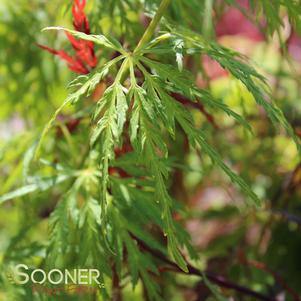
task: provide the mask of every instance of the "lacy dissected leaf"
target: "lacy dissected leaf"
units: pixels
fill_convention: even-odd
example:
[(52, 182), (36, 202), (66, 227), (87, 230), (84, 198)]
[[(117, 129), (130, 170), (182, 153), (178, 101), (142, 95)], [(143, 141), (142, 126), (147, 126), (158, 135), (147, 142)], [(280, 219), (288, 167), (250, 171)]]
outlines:
[(242, 190), (249, 197), (251, 201), (250, 205), (260, 206), (261, 202), (246, 182), (224, 163), (222, 159), (212, 146), (209, 145), (203, 133), (195, 128), (192, 123), (191, 118), (187, 118), (189, 115), (186, 113), (183, 114), (185, 108), (179, 104), (175, 103), (175, 102), (167, 96), (163, 99), (169, 103), (173, 107), (174, 115), (176, 119), (186, 133), (192, 145), (199, 145), (202, 149), (212, 160), (215, 163), (222, 169), (231, 180), (232, 182), (237, 184)]
[(45, 191), (60, 183), (64, 182), (72, 177), (72, 175), (60, 175), (51, 177), (43, 178), (35, 178), (35, 181), (32, 183), (21, 187), (13, 191), (7, 193), (1, 196), (0, 197), (0, 204), (1, 204), (9, 200), (11, 200), (32, 193), (36, 191), (41, 191), (39, 192)]
[[(142, 61), (155, 70), (159, 77), (159, 81), (163, 79), (168, 82), (167, 90), (168, 89), (172, 90), (170, 91), (178, 92), (183, 95), (194, 101), (200, 100), (204, 104), (212, 108), (213, 109), (217, 109), (223, 111), (228, 115), (232, 117), (249, 131), (252, 132), (252, 130), (248, 122), (240, 115), (231, 109), (220, 101), (215, 99), (208, 91), (201, 89), (195, 86), (192, 76), (188, 71), (183, 71), (181, 72), (171, 65), (165, 64), (160, 63), (146, 58), (142, 58)], [(161, 86), (160, 85), (157, 78), (157, 86)]]
[(160, 295), (160, 289), (158, 285), (151, 278), (149, 272), (151, 272), (157, 275), (159, 274), (157, 268), (149, 256), (145, 253), (140, 252), (136, 241), (131, 238), (127, 232), (124, 232), (123, 235), (125, 244), (128, 254), (129, 268), (131, 276), (133, 287), (138, 283), (139, 276), (143, 279), (143, 283), (145, 284), (150, 299), (159, 301), (163, 300)]
[(96, 86), (107, 74), (110, 68), (116, 63), (124, 57), (120, 56), (104, 65), (103, 67), (91, 74), (86, 76), (80, 76), (76, 82), (71, 83), (71, 86), (75, 84), (77, 85), (83, 78), (87, 79), (85, 81), (78, 90), (70, 94), (59, 108), (55, 112), (51, 119), (46, 125), (42, 133), (35, 153), (35, 157), (38, 157), (39, 151), (44, 138), (54, 123), (56, 119), (59, 114), (66, 106), (70, 104), (74, 104), (79, 101), (82, 97), (91, 95), (90, 94), (94, 91)]
[(101, 207), (98, 201), (90, 197), (86, 201), (84, 205), (81, 209), (79, 213), (79, 223), (78, 225), (80, 233), (80, 243), (79, 241), (81, 251), (80, 255), (82, 264), (89, 264), (95, 267), (98, 267), (101, 272), (110, 276), (111, 272), (108, 261), (108, 252), (106, 248), (106, 245), (101, 234), (102, 232), (100, 228), (101, 226)]
[[(166, 252), (163, 246), (154, 238), (152, 234), (147, 231), (147, 227), (145, 225), (151, 224), (157, 225), (160, 229), (164, 229), (164, 220), (162, 220), (162, 211), (161, 206), (158, 202), (154, 202), (154, 197), (155, 185), (154, 181), (145, 181), (141, 183), (135, 179), (122, 179), (113, 177), (112, 180), (112, 194), (115, 200), (114, 205), (119, 209), (121, 213), (127, 221), (125, 226), (129, 232), (152, 248), (165, 254)], [(198, 257), (191, 245), (191, 242), (188, 233), (178, 224), (172, 219), (170, 219), (171, 227), (176, 229), (177, 237), (179, 245), (187, 248), (191, 257), (197, 259)], [(143, 189), (139, 186), (143, 184)]]
[(154, 249), (159, 250), (164, 253), (165, 251), (164, 247), (147, 231), (147, 224), (157, 225), (158, 227), (162, 229), (164, 225), (161, 216), (161, 209), (158, 203), (154, 201), (154, 192), (153, 183), (151, 182), (147, 184), (141, 190), (134, 179), (130, 181), (124, 179), (114, 178), (112, 180), (112, 194), (115, 200), (114, 205), (118, 208), (120, 212), (127, 220), (127, 222), (125, 226), (129, 232), (143, 241)]
[[(171, 256), (184, 271), (187, 271), (187, 267), (185, 262), (178, 249), (179, 244), (175, 235), (175, 231), (171, 216), (170, 209), (172, 205), (172, 201), (167, 190), (165, 181), (168, 176), (168, 171), (165, 165), (162, 161), (160, 157), (167, 155), (167, 148), (160, 135), (160, 128), (156, 125), (155, 120), (157, 119), (154, 113), (152, 102), (147, 96), (147, 92), (142, 92), (140, 87), (134, 84), (132, 87), (133, 91), (131, 92), (135, 101), (135, 105), (132, 113), (135, 117), (135, 124), (133, 124), (131, 119), (131, 128), (135, 130), (135, 135), (131, 134), (132, 140), (134, 147), (137, 145), (137, 136), (140, 142), (138, 151), (142, 152), (146, 162), (146, 165), (151, 172), (154, 179), (155, 187), (155, 191), (154, 196), (156, 201), (160, 203), (162, 210), (162, 218), (164, 222), (164, 231), (167, 236), (169, 249)], [(147, 104), (147, 108), (143, 107), (146, 102)], [(139, 129), (137, 135), (137, 127)]]
[[(198, 145), (201, 147), (212, 160), (215, 163), (226, 173), (231, 180), (233, 182), (240, 186), (240, 187), (252, 201), (251, 204), (257, 206), (261, 203), (257, 196), (251, 189), (247, 183), (239, 176), (235, 173), (225, 164), (220, 156), (207, 142), (204, 136), (201, 131), (196, 129), (193, 125), (191, 116), (188, 112), (182, 105), (177, 102), (162, 88), (160, 86), (158, 82), (156, 82), (156, 78), (150, 76), (146, 74), (149, 82), (152, 82), (152, 87), (156, 90), (156, 94), (161, 100), (163, 107), (167, 110), (165, 115), (168, 115), (171, 125), (173, 125), (176, 119), (181, 126), (189, 138), (189, 139), (193, 146)], [(157, 190), (161, 188), (158, 186)]]
[(106, 197), (109, 175), (108, 171), (109, 169), (109, 163), (114, 157), (114, 146), (116, 142), (118, 142), (121, 136), (126, 119), (126, 114), (128, 107), (126, 97), (123, 91), (123, 88), (120, 83), (115, 83), (105, 91), (104, 96), (99, 101), (98, 114), (96, 114), (101, 116), (92, 132), (90, 143), (92, 147), (96, 142), (100, 141), (100, 151), (101, 165), (102, 177), (101, 181), (102, 193), (102, 199), (101, 199), (103, 210), (104, 210), (106, 202)]
[(61, 264), (65, 260), (63, 259), (67, 254), (67, 250), (69, 246), (70, 241), (71, 229), (70, 222), (71, 224), (71, 216), (73, 216), (76, 209), (76, 196), (73, 191), (69, 191), (64, 198), (60, 200), (50, 217), (49, 225), (50, 231), (50, 243), (47, 251), (48, 255), (47, 259), (49, 266), (53, 266), (57, 263)]
[[(138, 243), (129, 230), (129, 216), (122, 215), (122, 211), (118, 211), (124, 206), (119, 203), (108, 207), (108, 213), (110, 216), (110, 222), (112, 230), (112, 240), (114, 243), (116, 249), (114, 251), (115, 254), (114, 259), (114, 263), (118, 274), (121, 276), (121, 270), (122, 260), (125, 259), (128, 264), (128, 268), (133, 288), (137, 285), (139, 279), (142, 280), (147, 290), (150, 300), (162, 300), (159, 287), (149, 274), (160, 275), (152, 257), (146, 252), (142, 251), (139, 247)], [(120, 183), (117, 179), (112, 181), (112, 189), (117, 202), (121, 201), (123, 193), (120, 188)], [(126, 254), (126, 258), (124, 258), (124, 254)], [(113, 236), (115, 233), (116, 237)]]
[(301, 153), (301, 145), (291, 126), (288, 122), (283, 113), (275, 104), (269, 102), (265, 99), (266, 95), (263, 89), (265, 85), (265, 78), (261, 75), (252, 67), (242, 61), (243, 57), (238, 53), (232, 50), (226, 48), (216, 43), (207, 41), (200, 35), (187, 29), (177, 27), (173, 29), (174, 36), (183, 38), (187, 43), (188, 49), (190, 44), (201, 52), (207, 55), (220, 64), (223, 68), (227, 70), (236, 78), (243, 83), (253, 96), (257, 104), (264, 108), (268, 116), (273, 123), (275, 125), (279, 124), (284, 127), (288, 134), (293, 138), (300, 153)]
[(124, 54), (125, 52), (123, 48), (119, 42), (115, 39), (111, 37), (107, 37), (103, 35), (93, 35), (91, 34), (89, 35), (82, 32), (69, 29), (62, 27), (46, 27), (46, 28), (42, 30), (62, 30), (67, 32), (71, 34), (77, 38), (93, 42), (94, 43), (106, 47)]
[[(287, 11), (290, 22), (293, 26), (296, 31), (301, 32), (301, 23), (300, 16), (301, 10), (299, 2), (294, 0), (277, 0), (273, 1), (265, 0), (258, 1), (254, 0), (250, 0), (250, 6), (254, 11), (254, 12), (263, 16), (266, 21), (266, 25), (265, 28), (268, 34), (272, 35), (276, 32), (280, 32), (283, 26), (282, 11), (285, 10)], [(235, 5), (234, 1), (227, 0), (231, 5)], [(243, 13), (248, 13), (245, 9)], [(243, 9), (239, 5), (238, 8)]]
[[(146, 91), (142, 88), (136, 85), (135, 85), (130, 92), (134, 99), (134, 103), (130, 120), (130, 135), (131, 141), (135, 147), (136, 145), (141, 153), (145, 148), (145, 143), (148, 142), (147, 147), (150, 147), (154, 150), (156, 146), (161, 152), (164, 157), (167, 153), (167, 148), (164, 142), (161, 138), (160, 133), (160, 129), (155, 122), (156, 118), (153, 105), (149, 101)], [(139, 145), (138, 146), (137, 141), (140, 141)]]

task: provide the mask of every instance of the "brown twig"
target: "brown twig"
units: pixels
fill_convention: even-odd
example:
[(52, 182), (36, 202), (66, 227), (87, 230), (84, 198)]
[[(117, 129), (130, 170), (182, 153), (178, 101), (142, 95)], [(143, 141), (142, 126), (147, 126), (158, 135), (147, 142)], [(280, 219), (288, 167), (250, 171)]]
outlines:
[(121, 288), (120, 284), (120, 280), (118, 274), (116, 270), (116, 268), (115, 264), (113, 264), (112, 271), (112, 301), (123, 301)]
[(184, 96), (180, 94), (173, 92), (170, 95), (176, 100), (184, 105), (190, 106), (196, 109), (197, 109), (203, 113), (207, 120), (215, 129), (219, 129), (218, 125), (217, 125), (213, 116), (209, 113), (208, 113), (203, 104), (202, 104), (198, 102), (194, 102), (190, 100)]
[[(188, 272), (189, 275), (193, 275), (203, 277), (204, 274), (207, 278), (207, 279), (219, 286), (230, 289), (234, 290), (245, 295), (251, 296), (259, 300), (268, 301), (278, 301), (274, 298), (265, 295), (255, 291), (247, 287), (242, 286), (226, 279), (223, 276), (212, 273), (213, 272), (205, 271), (203, 272), (189, 264), (187, 264)], [(180, 273), (184, 273), (174, 262), (170, 260), (161, 252), (152, 248), (147, 245), (141, 240), (133, 235), (131, 236), (137, 241), (141, 248), (150, 253), (155, 257), (159, 259), (170, 266), (172, 271)], [(168, 270), (165, 266), (163, 270)]]
[(270, 268), (264, 264), (264, 263), (253, 260), (248, 259), (244, 256), (240, 256), (239, 259), (241, 263), (246, 265), (255, 267), (255, 268), (263, 271), (272, 275), (275, 280), (292, 296), (295, 301), (301, 301), (300, 296), (289, 286), (288, 285), (282, 277)]

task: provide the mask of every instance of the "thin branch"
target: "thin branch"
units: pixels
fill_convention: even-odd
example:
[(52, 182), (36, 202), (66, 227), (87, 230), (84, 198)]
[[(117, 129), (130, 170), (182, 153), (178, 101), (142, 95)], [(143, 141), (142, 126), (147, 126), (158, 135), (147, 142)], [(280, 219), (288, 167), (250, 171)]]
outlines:
[[(136, 54), (150, 41), (156, 29), (156, 28), (164, 14), (169, 5), (171, 1), (172, 0), (162, 0), (162, 1), (154, 17), (144, 33), (135, 49), (134, 49), (133, 53)], [(129, 64), (127, 64), (124, 69), (121, 76), (120, 81), (122, 83), (126, 80), (129, 70)]]
[(292, 296), (295, 301), (301, 301), (300, 297), (285, 281), (280, 275), (264, 264), (264, 263), (253, 260), (248, 259), (243, 256), (241, 256), (240, 261), (241, 263), (246, 265), (255, 267), (255, 268), (263, 271), (272, 275), (275, 280)]
[(156, 29), (156, 28), (164, 14), (169, 5), (171, 1), (172, 0), (162, 0), (162, 1), (155, 15), (150, 24), (144, 33), (137, 46), (134, 52), (136, 53), (137, 52), (143, 48), (151, 39)]
[(121, 301), (123, 300), (122, 296), (122, 292), (120, 284), (120, 280), (118, 274), (116, 270), (116, 268), (115, 263), (112, 268), (112, 301)]
[[(234, 290), (245, 295), (251, 296), (259, 300), (268, 301), (278, 301), (274, 298), (265, 295), (255, 291), (247, 287), (242, 286), (226, 279), (223, 276), (215, 274), (211, 272), (207, 271), (203, 272), (189, 264), (187, 264), (188, 270), (188, 274), (202, 277), (204, 275), (213, 283), (217, 284), (219, 286), (230, 289)], [(141, 240), (133, 235), (132, 236), (139, 244), (141, 248), (150, 253), (155, 257), (172, 267), (172, 270), (179, 273), (184, 273), (174, 262), (170, 260), (161, 252), (152, 248), (147, 245)]]
[(209, 113), (208, 113), (203, 104), (197, 102), (193, 102), (184, 96), (180, 94), (174, 92), (170, 94), (173, 98), (184, 105), (188, 105), (196, 109), (197, 109), (203, 113), (207, 120), (215, 129), (219, 129), (219, 128), (215, 121), (214, 116)]

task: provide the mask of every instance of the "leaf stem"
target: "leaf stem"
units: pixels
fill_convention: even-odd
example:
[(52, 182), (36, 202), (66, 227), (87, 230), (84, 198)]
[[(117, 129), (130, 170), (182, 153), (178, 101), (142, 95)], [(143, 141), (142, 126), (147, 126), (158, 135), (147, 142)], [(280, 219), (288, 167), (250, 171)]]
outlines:
[(155, 31), (158, 24), (163, 16), (171, 1), (172, 0), (162, 0), (162, 1), (154, 17), (146, 30), (143, 35), (134, 51), (134, 53), (136, 53), (144, 47), (151, 39)]
[[(135, 49), (134, 48), (133, 54), (137, 54), (151, 39), (155, 31), (157, 26), (164, 14), (171, 1), (172, 0), (162, 0), (162, 1), (154, 17), (148, 27), (144, 33)], [(124, 69), (120, 79), (120, 80), (121, 85), (126, 79), (128, 75), (129, 68), (128, 64), (126, 68), (124, 68)]]

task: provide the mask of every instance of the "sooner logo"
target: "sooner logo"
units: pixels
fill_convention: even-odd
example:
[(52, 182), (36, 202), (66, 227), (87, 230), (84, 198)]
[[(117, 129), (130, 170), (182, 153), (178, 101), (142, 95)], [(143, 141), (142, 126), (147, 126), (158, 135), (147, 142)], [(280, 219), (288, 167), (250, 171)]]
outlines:
[(14, 281), (16, 284), (23, 285), (29, 283), (30, 281), (34, 284), (42, 284), (48, 283), (54, 285), (62, 284), (69, 285), (91, 285), (96, 284), (100, 286), (103, 284), (99, 281), (100, 275), (99, 270), (95, 269), (74, 269), (71, 271), (66, 269), (62, 271), (63, 270), (57, 269), (52, 269), (46, 272), (42, 269), (38, 269), (30, 270), (28, 266), (24, 264), (20, 264), (15, 267), (14, 272)]

